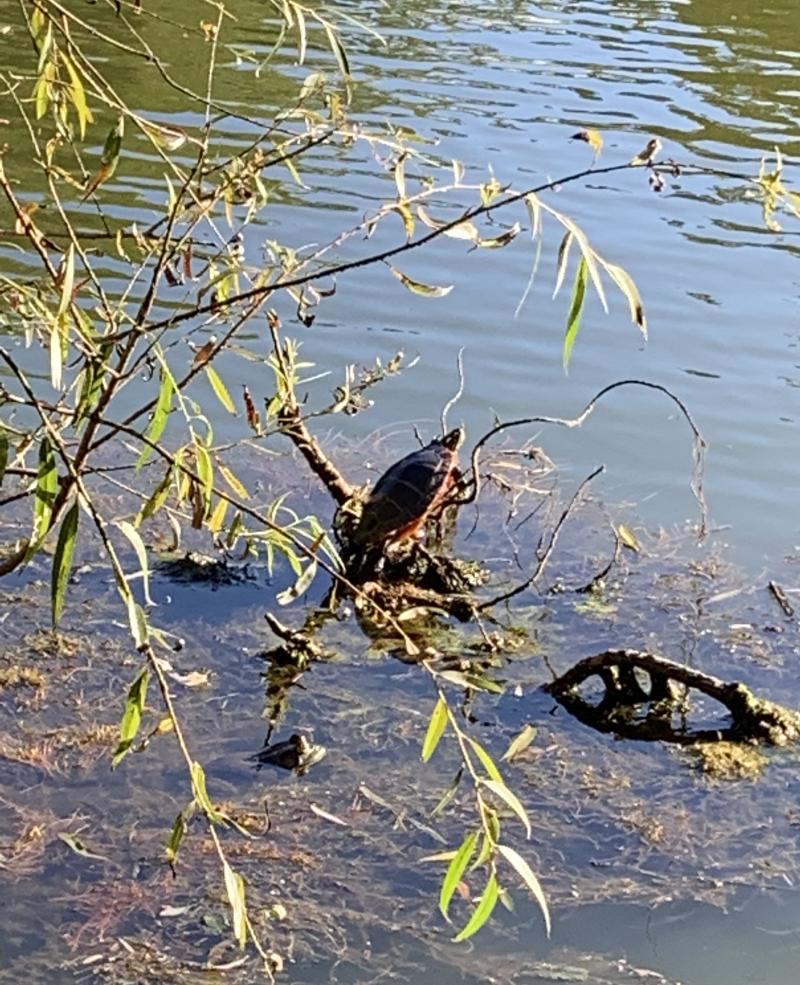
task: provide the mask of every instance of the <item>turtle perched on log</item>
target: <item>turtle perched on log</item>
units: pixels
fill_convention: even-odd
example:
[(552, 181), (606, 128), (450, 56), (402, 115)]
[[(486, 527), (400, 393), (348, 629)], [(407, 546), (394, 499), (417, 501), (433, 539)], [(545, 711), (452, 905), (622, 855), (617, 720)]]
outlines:
[(365, 552), (416, 538), (428, 519), (437, 515), (443, 507), (458, 475), (458, 451), (464, 440), (464, 429), (459, 427), (432, 441), (427, 445), (412, 452), (393, 465), (383, 474), (364, 500), (358, 521), (348, 538), (350, 545)]

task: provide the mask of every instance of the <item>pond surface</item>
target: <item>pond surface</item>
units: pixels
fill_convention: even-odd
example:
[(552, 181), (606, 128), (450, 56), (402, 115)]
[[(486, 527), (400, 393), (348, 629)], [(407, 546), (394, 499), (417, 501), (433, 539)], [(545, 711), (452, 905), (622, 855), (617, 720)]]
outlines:
[[(601, 255), (625, 267), (635, 278), (647, 309), (650, 337), (644, 346), (622, 299), (611, 298), (611, 313), (589, 304), (566, 377), (560, 361), (569, 292), (553, 301), (558, 230), (549, 226), (532, 294), (514, 316), (531, 270), (534, 247), (522, 236), (506, 249), (468, 252), (458, 240), (439, 240), (398, 263), (412, 278), (456, 286), (440, 300), (414, 297), (382, 269), (343, 277), (311, 329), (296, 329), (318, 370), (338, 375), (346, 362), (386, 361), (401, 347), (418, 365), (382, 387), (374, 409), (338, 425), (342, 442), (388, 432), (386, 455), (413, 447), (413, 425), (432, 435), (443, 404), (457, 387), (456, 355), (464, 347), (465, 393), (454, 412), (474, 435), (501, 420), (537, 414), (573, 416), (603, 386), (620, 378), (645, 379), (669, 387), (689, 407), (710, 445), (705, 482), (712, 518), (747, 584), (780, 576), (791, 589), (793, 555), (800, 553), (800, 219), (785, 217), (785, 233), (766, 231), (759, 203), (744, 181), (679, 176), (657, 195), (648, 186), (644, 170), (566, 185), (545, 200), (579, 222)], [(490, 166), (501, 182), (522, 189), (586, 168), (592, 159), (587, 146), (568, 137), (586, 127), (602, 131), (605, 143), (599, 165), (630, 161), (652, 135), (664, 142), (664, 156), (725, 171), (756, 175), (761, 158), (780, 146), (791, 182), (800, 156), (800, 18), (794, 0), (774, 0), (767, 11), (743, 0), (655, 0), (492, 5), (433, 1), (381, 6), (357, 1), (346, 4), (386, 38), (385, 46), (356, 31), (347, 42), (354, 67), (356, 111), (366, 126), (392, 121), (437, 142), (430, 150), (445, 159), (460, 159), (470, 180), (486, 180)], [(570, 907), (558, 869), (590, 868), (598, 884), (613, 861), (577, 847), (572, 857), (549, 855), (545, 843), (536, 844), (549, 891), (557, 898), (554, 942), (547, 946), (535, 914), (522, 908), (474, 945), (487, 962), (499, 961), (513, 924), (521, 932), (507, 952), (519, 963), (551, 960), (590, 981), (662, 980), (646, 976), (644, 968), (686, 985), (796, 985), (799, 912), (793, 868), (785, 860), (759, 859), (776, 867), (776, 882), (742, 884), (732, 900), (690, 900), (691, 890), (673, 894), (664, 857), (658, 890), (645, 903), (627, 904), (618, 890), (596, 891), (597, 902)], [(595, 484), (595, 495), (618, 506), (621, 519), (669, 530), (697, 515), (690, 495), (691, 444), (685, 421), (658, 394), (623, 390), (613, 394), (580, 432), (542, 431), (538, 438), (566, 482), (575, 484), (601, 462), (608, 472)], [(205, 638), (198, 650), (219, 677), (213, 700), (240, 703), (216, 731), (197, 722), (199, 752), (217, 756), (219, 781), (234, 791), (253, 783), (230, 766), (257, 748), (261, 695), (238, 689), (237, 675), (259, 679), (252, 662), (240, 656), (258, 646), (257, 631), (234, 630), (226, 621), (260, 622), (266, 596), (254, 589), (161, 588), (174, 596), (173, 631)], [(277, 196), (267, 229), (251, 229), (250, 253), (268, 236), (295, 246), (326, 241), (392, 194), (391, 179), (358, 151), (350, 158), (323, 150), (305, 160), (303, 174), (308, 190), (287, 188)], [(230, 56), (222, 65), (218, 98), (247, 115), (278, 100), (300, 74), (288, 52), (262, 78)], [(148, 162), (122, 172), (106, 190), (109, 211), (146, 225), (165, 193)], [(44, 950), (47, 923), (36, 926), (36, 905), (64, 873), (56, 864), (40, 873), (42, 892), (10, 899), (32, 925), (14, 924), (0, 950), (18, 974), (27, 956)], [(326, 668), (310, 711), (302, 704), (289, 720), (299, 727), (314, 721), (331, 746), (342, 744), (330, 723), (343, 721), (337, 668)], [(421, 948), (405, 981), (477, 981), (444, 947)], [(777, 668), (785, 672), (798, 654), (795, 630), (764, 656), (729, 668), (775, 689)], [(365, 658), (362, 696), (365, 706), (389, 686), (415, 707), (424, 695), (397, 668), (378, 669)], [(190, 128), (200, 121), (148, 76), (141, 78), (142, 110)], [(797, 854), (797, 820), (783, 803), (774, 818), (767, 808), (746, 829), (768, 843), (779, 829), (787, 857)], [(124, 798), (127, 782), (118, 773), (110, 786), (103, 766), (81, 777), (82, 793), (63, 796), (62, 813), (79, 807), (89, 816), (98, 788)], [(195, 90), (203, 89), (203, 44), (190, 38), (171, 70)], [(434, 899), (430, 879), (422, 889), (402, 870), (403, 852), (386, 861), (385, 885), (388, 891)], [(744, 811), (760, 788), (723, 796), (696, 848), (701, 857), (731, 804)], [(265, 51), (257, 2), (234, 28), (240, 43)], [(796, 761), (782, 759), (773, 769), (767, 797), (796, 792)], [(324, 764), (312, 798), (334, 814), (337, 767)], [(635, 752), (643, 769), (656, 760), (655, 781), (685, 769), (660, 749)], [(300, 961), (297, 981), (333, 981), (330, 964)], [(247, 383), (257, 393), (265, 383), (247, 363), (230, 363), (231, 384)], [(349, 741), (363, 734), (385, 749), (390, 728), (359, 720)], [(181, 803), (146, 818), (155, 845)], [(796, 674), (779, 673), (782, 691), (771, 696), (800, 705)], [(137, 782), (166, 788), (155, 753)], [(531, 985), (544, 971), (502, 971), (499, 980)], [(27, 260), (4, 243), (0, 248), (10, 268), (24, 271)], [(414, 759), (422, 724), (405, 736), (400, 750)], [(240, 422), (216, 421), (218, 438), (240, 436)], [(246, 143), (245, 123), (227, 124), (231, 145)], [(578, 954), (595, 951), (607, 963), (575, 967)], [(138, 69), (121, 58), (117, 83), (129, 83)], [(0, 38), (4, 59), (13, 64), (15, 35)], [(165, 15), (185, 20), (185, 4), (164, 2)], [(119, 704), (107, 696), (105, 721), (116, 722)], [(596, 740), (576, 727), (573, 739), (589, 750)], [(344, 258), (375, 247), (360, 242), (341, 251)], [(514, 711), (496, 711), (510, 737)], [(698, 792), (676, 781), (675, 797)], [(19, 786), (5, 762), (2, 782)], [(18, 165), (21, 154), (13, 139), (8, 154)], [(0, 18), (13, 16), (12, 4), (0, 5)], [(176, 789), (181, 766), (169, 760)], [(360, 980), (355, 972), (339, 972), (342, 981)], [(578, 644), (591, 653), (592, 632)]]

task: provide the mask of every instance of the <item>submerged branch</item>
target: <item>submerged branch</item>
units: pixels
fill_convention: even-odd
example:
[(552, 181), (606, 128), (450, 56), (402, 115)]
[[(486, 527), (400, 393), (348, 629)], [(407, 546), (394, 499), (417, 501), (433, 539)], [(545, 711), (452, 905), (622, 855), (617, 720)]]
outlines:
[[(779, 746), (800, 740), (800, 712), (757, 696), (743, 682), (730, 682), (653, 654), (632, 649), (608, 650), (580, 661), (544, 688), (580, 720), (602, 731), (640, 739), (655, 739), (683, 744), (728, 740), (760, 742)], [(731, 717), (730, 728), (688, 730), (684, 727), (677, 729), (672, 725), (672, 713), (684, 690), (695, 689), (725, 706)], [(600, 677), (605, 689), (600, 703), (590, 703), (579, 692), (579, 687), (591, 677)], [(650, 706), (645, 718), (631, 719), (630, 707), (646, 704)]]

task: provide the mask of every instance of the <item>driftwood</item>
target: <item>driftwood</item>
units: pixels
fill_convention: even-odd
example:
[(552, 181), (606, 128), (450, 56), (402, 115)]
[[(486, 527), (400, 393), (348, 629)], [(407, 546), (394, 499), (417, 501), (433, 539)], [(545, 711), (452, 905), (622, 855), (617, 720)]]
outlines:
[[(630, 738), (665, 741), (683, 744), (713, 741), (750, 741), (779, 746), (800, 740), (800, 713), (757, 696), (742, 682), (729, 682), (653, 654), (631, 649), (607, 651), (582, 660), (546, 687), (547, 691), (581, 721), (599, 730)], [(689, 694), (692, 688), (722, 704), (730, 714), (730, 723), (721, 729), (693, 728), (688, 724)], [(594, 676), (602, 681), (604, 692), (599, 701), (593, 702), (580, 693), (580, 686)], [(647, 709), (643, 715), (637, 713), (644, 705)], [(675, 715), (680, 715), (680, 725), (675, 724)]]

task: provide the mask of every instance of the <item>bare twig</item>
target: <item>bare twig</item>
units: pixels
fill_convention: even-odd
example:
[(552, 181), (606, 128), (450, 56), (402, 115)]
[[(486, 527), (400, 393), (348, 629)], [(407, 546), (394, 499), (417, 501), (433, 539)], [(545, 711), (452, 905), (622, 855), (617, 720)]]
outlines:
[(457, 367), (459, 384), (456, 392), (443, 407), (441, 415), (441, 433), (443, 437), (447, 432), (447, 416), (449, 412), (462, 396), (464, 391), (465, 381), (463, 363), (464, 346), (458, 349), (457, 360)]
[(478, 607), (479, 611), (484, 611), (510, 599), (522, 593), (537, 582), (544, 570), (555, 548), (560, 532), (583, 493), (593, 479), (605, 471), (605, 467), (601, 465), (588, 475), (579, 485), (549, 535), (545, 549), (540, 555), (532, 574), (524, 581), (513, 588), (501, 594), (481, 603)]
[(471, 502), (475, 500), (480, 490), (479, 458), (481, 449), (496, 435), (510, 428), (534, 424), (552, 424), (571, 429), (580, 428), (593, 411), (598, 403), (606, 394), (625, 386), (636, 386), (658, 391), (665, 394), (678, 408), (689, 425), (693, 435), (693, 452), (694, 466), (690, 487), (701, 512), (700, 537), (705, 537), (708, 529), (708, 509), (703, 489), (704, 471), (704, 460), (707, 444), (700, 430), (683, 401), (663, 385), (642, 380), (628, 379), (615, 382), (604, 387), (589, 401), (579, 415), (573, 418), (563, 418), (548, 416), (537, 416), (500, 423), (480, 438), (473, 448), (471, 457), (472, 489), (463, 502)]

